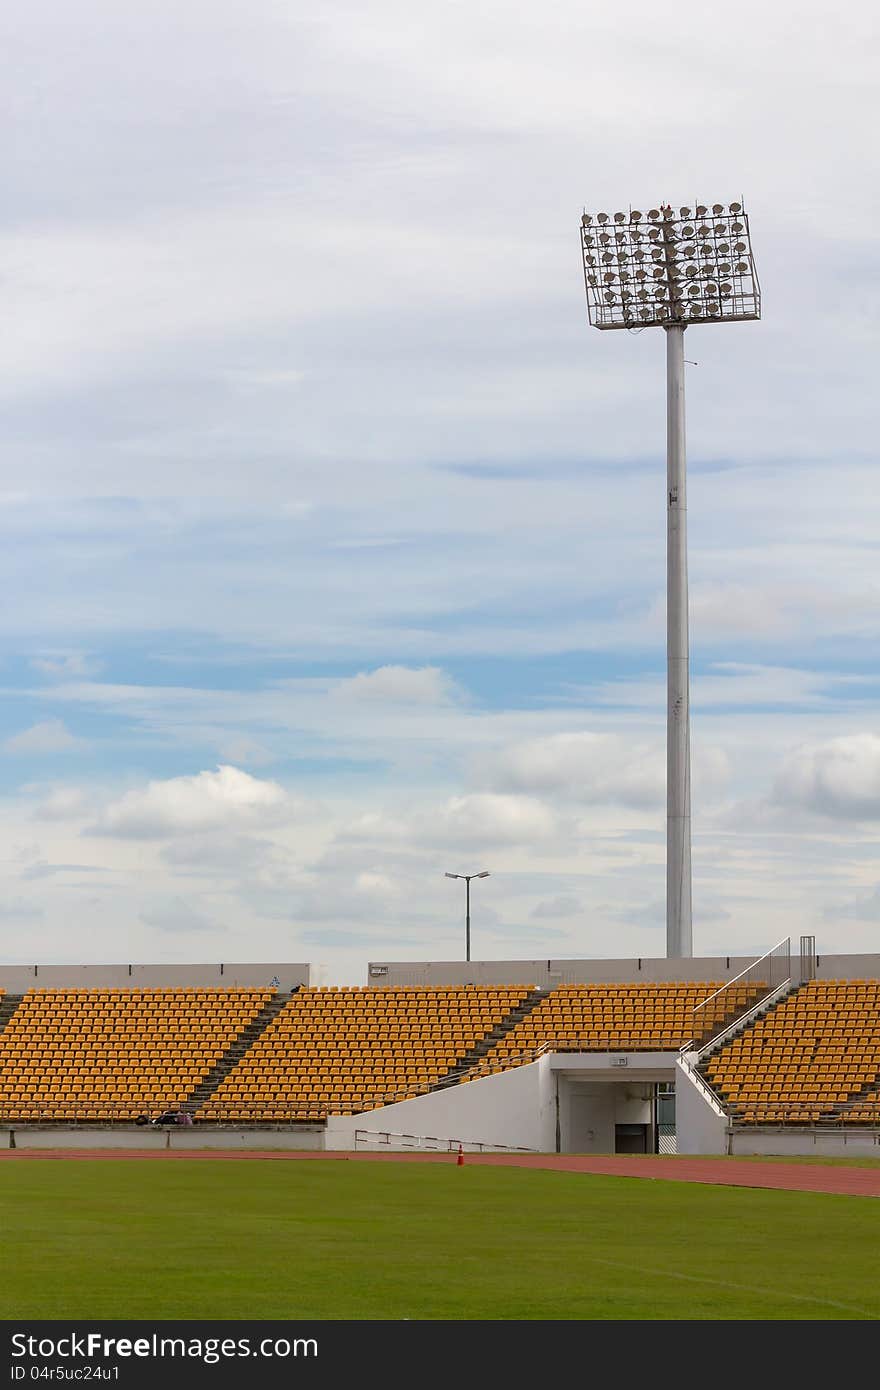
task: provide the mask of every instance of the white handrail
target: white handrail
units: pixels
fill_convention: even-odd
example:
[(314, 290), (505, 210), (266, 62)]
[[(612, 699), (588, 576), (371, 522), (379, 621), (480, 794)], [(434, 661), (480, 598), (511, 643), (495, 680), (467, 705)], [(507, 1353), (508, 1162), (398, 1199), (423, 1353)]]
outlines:
[(721, 1118), (730, 1119), (721, 1100), (691, 1063), (685, 1054), (680, 1054), (679, 1061), (688, 1078), (696, 1089), (702, 1092), (706, 1100)]
[(748, 1021), (778, 1000), (791, 984), (791, 976), (747, 1008), (719, 1032), (697, 1046), (697, 1040), (693, 1038), (679, 1048), (679, 1054), (695, 1050), (700, 1058), (707, 1052), (717, 1046), (724, 1038), (738, 1030)]
[(772, 956), (779, 947), (788, 942), (790, 952), (790, 936), (782, 939), (760, 957), (738, 974), (727, 981), (709, 996), (694, 1007), (693, 1014), (703, 1008), (715, 998), (752, 971), (765, 960)]
[(390, 1147), (392, 1140), (411, 1141), (404, 1143), (403, 1147), (427, 1149), (431, 1151), (457, 1152), (459, 1148), (468, 1152), (499, 1152), (538, 1153), (540, 1150), (524, 1146), (457, 1138), (441, 1138), (436, 1136), (418, 1135), (381, 1130), (372, 1130), (359, 1128), (354, 1131), (355, 1148), (359, 1142), (373, 1142)]

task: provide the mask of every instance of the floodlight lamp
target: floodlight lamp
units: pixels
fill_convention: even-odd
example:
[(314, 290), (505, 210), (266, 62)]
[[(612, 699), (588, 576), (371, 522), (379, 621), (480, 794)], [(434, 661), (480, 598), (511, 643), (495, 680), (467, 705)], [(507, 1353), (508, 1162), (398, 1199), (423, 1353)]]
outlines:
[(729, 206), (730, 213), (737, 214), (742, 211), (742, 205), (737, 202), (732, 202)]
[[(701, 317), (711, 322), (760, 318), (760, 292), (752, 260), (747, 218), (738, 204), (740, 215), (718, 202), (710, 213), (704, 204), (677, 207), (664, 203), (653, 209), (583, 215), (581, 230), (582, 255), (591, 322), (600, 329), (631, 328), (634, 322), (665, 327), (677, 323), (687, 323), (692, 317), (692, 290), (696, 285), (702, 300)], [(731, 289), (721, 291), (721, 282)], [(630, 306), (634, 297), (639, 307)]]

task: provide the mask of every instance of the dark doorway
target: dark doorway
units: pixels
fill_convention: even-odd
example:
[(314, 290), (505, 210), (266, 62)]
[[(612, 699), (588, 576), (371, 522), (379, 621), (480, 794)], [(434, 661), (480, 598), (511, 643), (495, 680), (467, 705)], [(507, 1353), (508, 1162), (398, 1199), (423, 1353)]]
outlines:
[(648, 1132), (649, 1126), (644, 1124), (615, 1124), (615, 1153), (632, 1153), (643, 1154), (648, 1152)]

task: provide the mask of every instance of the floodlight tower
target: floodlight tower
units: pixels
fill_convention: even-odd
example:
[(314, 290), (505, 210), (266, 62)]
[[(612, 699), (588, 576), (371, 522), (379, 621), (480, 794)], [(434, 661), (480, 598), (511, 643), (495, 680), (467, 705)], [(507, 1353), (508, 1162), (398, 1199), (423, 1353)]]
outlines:
[(760, 288), (753, 260), (748, 219), (741, 202), (674, 208), (667, 204), (642, 212), (582, 214), (581, 237), (589, 322), (601, 330), (661, 327), (666, 331), (667, 397), (667, 830), (666, 893), (667, 958), (692, 956), (688, 595), (687, 572), (685, 420), (683, 339), (688, 325), (760, 319)]

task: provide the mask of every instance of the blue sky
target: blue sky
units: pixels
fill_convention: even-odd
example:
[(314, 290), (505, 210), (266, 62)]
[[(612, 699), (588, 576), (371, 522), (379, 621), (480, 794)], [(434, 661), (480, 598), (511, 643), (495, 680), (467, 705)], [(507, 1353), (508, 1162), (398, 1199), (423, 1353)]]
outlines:
[(491, 871), (473, 892), (473, 953), (480, 958), (665, 955), (665, 403), (660, 334), (597, 334), (587, 322), (577, 234), (581, 209), (745, 198), (764, 301), (763, 322), (687, 331), (695, 953), (745, 954), (810, 931), (823, 952), (875, 950), (880, 926), (880, 782), (875, 189), (867, 178), (877, 117), (877, 27), (872, 7), (742, 3), (731, 20), (688, 0), (670, 14), (639, 0), (622, 12), (557, 0), (530, 14), (492, 0), (431, 6), (387, 0), (291, 7), (272, 0), (132, 6), (85, 0), (73, 10), (12, 0), (0, 20), (5, 55), (3, 274), (0, 685), (0, 813), (3, 829), (0, 961), (312, 960), (330, 982), (363, 983), (369, 958), (455, 959), (463, 950), (463, 894), (444, 872)]

